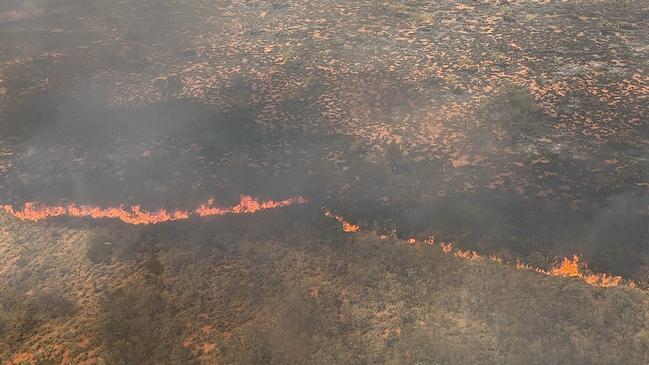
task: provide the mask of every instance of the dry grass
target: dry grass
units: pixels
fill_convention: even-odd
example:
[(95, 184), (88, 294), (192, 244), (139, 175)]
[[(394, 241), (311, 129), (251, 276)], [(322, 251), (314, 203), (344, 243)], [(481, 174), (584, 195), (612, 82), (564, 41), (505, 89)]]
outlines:
[[(125, 258), (94, 264), (82, 254), (52, 259), (54, 251), (78, 249), (88, 237), (83, 231), (55, 224), (25, 224), (3, 216), (2, 261), (11, 262), (11, 252), (18, 252), (27, 262), (36, 262), (49, 273), (43, 278), (28, 277), (22, 266), (12, 263), (2, 276), (3, 282), (23, 283), (13, 297), (26, 297), (30, 287), (57, 286), (74, 294), (84, 304), (79, 311), (43, 321), (10, 348), (3, 344), (3, 362), (25, 352), (37, 358), (59, 361), (65, 356), (95, 364), (98, 358), (119, 363), (178, 363), (193, 360), (203, 363), (331, 363), (452, 364), (645, 363), (648, 358), (646, 293), (629, 288), (597, 289), (571, 279), (551, 278), (486, 262), (468, 262), (442, 255), (438, 249), (427, 246), (409, 246), (400, 241), (380, 240), (373, 234), (344, 235), (297, 224), (281, 233), (268, 228), (286, 223), (287, 216), (273, 214), (250, 219), (253, 229), (244, 234), (226, 231), (223, 221), (198, 222), (170, 229), (161, 226), (150, 231), (157, 246), (156, 258), (147, 251)], [(133, 228), (116, 226), (114, 231), (129, 231)], [(19, 245), (21, 234), (31, 237)], [(69, 277), (60, 273), (73, 271)]]

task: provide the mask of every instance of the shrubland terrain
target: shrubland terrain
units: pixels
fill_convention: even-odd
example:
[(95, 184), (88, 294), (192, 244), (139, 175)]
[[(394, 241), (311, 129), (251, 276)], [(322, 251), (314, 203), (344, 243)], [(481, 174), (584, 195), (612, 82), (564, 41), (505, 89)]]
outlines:
[[(214, 196), (219, 206), (233, 206), (242, 194), (277, 200), (302, 195), (309, 203), (250, 215), (198, 218), (147, 227), (125, 225), (117, 221), (58, 218), (42, 222), (26, 222), (0, 212), (0, 361), (12, 364), (29, 363), (183, 364), (193, 363), (648, 364), (647, 289), (649, 285), (649, 26), (649, 6), (645, 1), (547, 0), (342, 1), (138, 0), (7, 0), (0, 3), (0, 206), (89, 204), (104, 207), (141, 204), (144, 209), (190, 209)], [(593, 270), (619, 275), (637, 287), (596, 288), (575, 279), (553, 277), (512, 267), (517, 261), (545, 270), (575, 253)], [(431, 236), (461, 248), (500, 257), (507, 265), (487, 260), (463, 260), (421, 243)], [(323, 206), (362, 228), (360, 232), (345, 234), (335, 220), (322, 214)]]
[(388, 363), (399, 364), (643, 364), (649, 360), (648, 307), (646, 292), (628, 287), (596, 288), (574, 279), (550, 277), (484, 260), (465, 261), (427, 245), (409, 245), (397, 240), (381, 240), (373, 233), (345, 234), (317, 210), (291, 207), (285, 211), (178, 223), (137, 229), (121, 225), (60, 221), (34, 224), (17, 222), (12, 218), (2, 216), (2, 254), (6, 262), (0, 274), (3, 284), (0, 324), (4, 333), (0, 353), (9, 363), (136, 364), (240, 363), (244, 364), (329, 363), (344, 364)]

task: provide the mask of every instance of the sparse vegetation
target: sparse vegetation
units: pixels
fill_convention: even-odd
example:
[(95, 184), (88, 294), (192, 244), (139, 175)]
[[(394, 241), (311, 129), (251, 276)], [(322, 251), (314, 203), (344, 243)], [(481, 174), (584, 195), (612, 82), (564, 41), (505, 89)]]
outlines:
[(421, 12), (416, 15), (415, 19), (417, 23), (428, 24), (432, 23), (435, 19), (435, 14), (427, 12)]
[(607, 144), (612, 148), (625, 150), (637, 146), (640, 142), (640, 134), (637, 130), (633, 129), (623, 129), (612, 134), (608, 139)]

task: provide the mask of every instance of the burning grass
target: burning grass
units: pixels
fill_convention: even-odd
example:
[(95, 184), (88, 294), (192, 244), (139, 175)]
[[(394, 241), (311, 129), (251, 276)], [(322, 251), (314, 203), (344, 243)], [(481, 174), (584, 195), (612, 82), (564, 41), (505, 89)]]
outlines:
[[(81, 309), (43, 322), (10, 347), (2, 348), (4, 338), (0, 338), (0, 358), (14, 361), (24, 354), (60, 363), (68, 351), (71, 363), (81, 363), (87, 359), (115, 363), (248, 363), (508, 363), (521, 363), (530, 356), (551, 363), (582, 363), (586, 352), (605, 359), (606, 363), (638, 363), (646, 343), (643, 292), (625, 287), (600, 290), (573, 280), (542, 280), (537, 274), (489, 263), (490, 257), (455, 248), (451, 243), (417, 239), (409, 245), (362, 230), (349, 235), (322, 225), (322, 211), (311, 206), (275, 211), (271, 214), (227, 216), (213, 221), (199, 219), (172, 225), (135, 226), (102, 221), (84, 225), (32, 224), (0, 212), (3, 236), (0, 242), (0, 255), (7, 263), (7, 270), (0, 273), (4, 282), (20, 284), (12, 298), (28, 298), (30, 289), (41, 286), (58, 286)], [(103, 246), (106, 240), (130, 253), (127, 257), (117, 254), (101, 262), (91, 262), (84, 253), (83, 242), (90, 239)], [(620, 351), (603, 351), (599, 343), (616, 343)], [(570, 342), (571, 333), (581, 333), (580, 342)], [(579, 259), (579, 273), (587, 272)], [(23, 264), (10, 259), (21, 256)], [(493, 342), (504, 343), (503, 347), (494, 347)], [(530, 328), (538, 329), (538, 334), (530, 334)], [(137, 248), (147, 241), (148, 248)], [(294, 219), (298, 213), (306, 219)]]
[[(578, 278), (590, 285), (598, 287), (615, 287), (624, 284), (631, 287), (635, 287), (635, 285), (631, 280), (623, 281), (622, 276), (617, 276), (605, 273), (596, 273), (590, 272), (587, 265), (581, 261), (580, 256), (575, 254), (572, 258), (564, 257), (561, 262), (548, 270), (531, 266), (527, 264), (517, 261), (514, 265), (510, 265), (507, 261), (500, 257), (495, 255), (484, 255), (472, 250), (466, 250), (455, 248), (451, 242), (440, 242), (439, 247), (444, 254), (451, 255), (466, 260), (488, 260), (502, 264), (512, 266), (518, 269), (533, 271), (546, 275), (558, 277), (563, 277)], [(340, 216), (335, 215), (325, 208), (324, 212), (325, 216), (335, 218), (342, 226), (343, 231), (349, 233), (359, 232), (361, 228), (357, 225), (353, 225)], [(417, 242), (416, 238), (410, 237), (404, 241), (409, 245), (415, 245)], [(429, 245), (435, 245), (435, 237), (430, 237), (423, 242)], [(388, 235), (381, 235), (382, 240), (388, 238)]]
[(206, 204), (201, 205), (194, 211), (177, 210), (169, 211), (162, 209), (153, 212), (142, 209), (140, 205), (134, 205), (127, 209), (123, 206), (102, 208), (95, 206), (70, 204), (65, 206), (39, 206), (34, 203), (25, 203), (21, 210), (16, 210), (10, 205), (3, 205), (4, 211), (13, 216), (22, 220), (33, 221), (39, 221), (60, 216), (79, 217), (88, 217), (94, 219), (117, 219), (125, 223), (133, 225), (147, 225), (188, 219), (194, 215), (202, 217), (230, 214), (247, 214), (254, 213), (264, 210), (285, 207), (296, 204), (303, 204), (307, 201), (301, 197), (295, 197), (279, 201), (261, 201), (248, 195), (242, 195), (239, 204), (224, 208), (213, 207), (214, 199), (210, 199)]
[(342, 226), (342, 230), (347, 233), (352, 233), (360, 231), (360, 226), (356, 224), (353, 224), (345, 220), (342, 216), (333, 214), (332, 212), (327, 209), (323, 209), (324, 215), (328, 217), (331, 217), (337, 220)]

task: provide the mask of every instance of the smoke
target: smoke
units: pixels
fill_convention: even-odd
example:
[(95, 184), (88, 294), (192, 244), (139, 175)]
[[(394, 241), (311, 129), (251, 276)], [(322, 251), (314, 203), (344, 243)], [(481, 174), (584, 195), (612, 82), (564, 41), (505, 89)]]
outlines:
[[(440, 60), (400, 59), (411, 54), (385, 36), (350, 40), (353, 52), (331, 37), (325, 41), (314, 34), (325, 33), (319, 23), (303, 24), (291, 16), (302, 9), (254, 3), (236, 11), (227, 6), (222, 9), (191, 1), (85, 2), (36, 0), (4, 3), (2, 9), (20, 8), (26, 15), (0, 23), (8, 60), (2, 66), (3, 87), (7, 88), (0, 127), (4, 135), (16, 137), (11, 144), (10, 168), (2, 171), (2, 202), (19, 205), (30, 200), (52, 205), (69, 202), (107, 206), (138, 203), (149, 209), (188, 209), (212, 197), (225, 207), (237, 203), (241, 193), (265, 199), (284, 199), (303, 194), (318, 210), (322, 205), (360, 227), (389, 232), (395, 229), (400, 237), (436, 235), (467, 248), (526, 258), (542, 256), (548, 259), (578, 252), (606, 271), (629, 271), (646, 264), (647, 196), (633, 185), (644, 181), (643, 163), (648, 157), (640, 135), (624, 135), (607, 150), (577, 136), (558, 133), (557, 120), (547, 113), (525, 84), (503, 83), (484, 99), (473, 96), (471, 71), (445, 72)], [(370, 61), (391, 49), (397, 56), (393, 65)], [(616, 167), (600, 161), (624, 157), (624, 177)], [(417, 34), (431, 33), (430, 27), (417, 30)], [(290, 24), (305, 28), (294, 34)]]
[(646, 248), (649, 243), (649, 197), (636, 193), (628, 192), (609, 196), (605, 203), (593, 216), (585, 226), (582, 243), (585, 254), (593, 258), (594, 263), (609, 267), (623, 274), (628, 275), (637, 271), (641, 266), (649, 264)]

